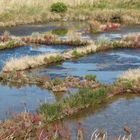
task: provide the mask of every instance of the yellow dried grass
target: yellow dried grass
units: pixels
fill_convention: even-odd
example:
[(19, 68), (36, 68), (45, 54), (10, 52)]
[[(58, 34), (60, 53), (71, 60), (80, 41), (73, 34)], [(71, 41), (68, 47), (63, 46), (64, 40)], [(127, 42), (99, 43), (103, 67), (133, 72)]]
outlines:
[(133, 80), (131, 81), (135, 80), (133, 81), (139, 81), (140, 79), (140, 68), (136, 68), (138, 69), (130, 69), (122, 74), (120, 77), (120, 79)]

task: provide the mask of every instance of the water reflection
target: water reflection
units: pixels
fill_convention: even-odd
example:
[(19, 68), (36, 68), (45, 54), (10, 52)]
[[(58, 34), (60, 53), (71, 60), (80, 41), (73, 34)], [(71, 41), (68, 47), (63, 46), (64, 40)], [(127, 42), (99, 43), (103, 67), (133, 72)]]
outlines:
[(28, 86), (20, 88), (10, 87), (2, 85), (0, 85), (0, 115), (0, 119), (4, 119), (8, 116), (6, 116), (6, 112), (20, 112), (24, 111), (24, 104), (26, 104), (27, 108), (27, 110), (31, 112), (35, 112), (38, 107), (38, 106), (40, 103), (41, 102), (45, 102), (52, 103), (56, 101), (55, 98), (55, 97), (50, 91), (41, 89), (35, 86)]
[(140, 132), (139, 134), (140, 128), (140, 120), (139, 116), (140, 110), (138, 110), (140, 103), (140, 97), (136, 97), (132, 95), (128, 95), (125, 97), (116, 97), (111, 100), (111, 101), (104, 103), (100, 104), (102, 105), (97, 106), (96, 110), (91, 108), (88, 111), (87, 109), (76, 115), (73, 118), (67, 119), (63, 122), (61, 122), (65, 125), (66, 124), (71, 127), (70, 129), (72, 138), (71, 139), (71, 140), (75, 140), (77, 138), (77, 134), (79, 127), (79, 121), (81, 125), (81, 126), (84, 131), (84, 136), (87, 138), (85, 139), (90, 139), (93, 132), (94, 131), (98, 128), (98, 129), (102, 129), (108, 132), (108, 139), (111, 140), (116, 138), (122, 135), (126, 134), (123, 129), (124, 129), (125, 126), (130, 127), (131, 131), (132, 129), (133, 139), (138, 139), (140, 136)]

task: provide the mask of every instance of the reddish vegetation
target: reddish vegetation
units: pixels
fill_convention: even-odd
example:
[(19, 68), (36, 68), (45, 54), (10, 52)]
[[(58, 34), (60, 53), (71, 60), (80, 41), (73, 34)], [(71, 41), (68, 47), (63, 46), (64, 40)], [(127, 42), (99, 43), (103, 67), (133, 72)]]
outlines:
[(137, 48), (140, 48), (140, 35), (138, 35), (134, 42), (134, 46)]
[(115, 31), (120, 29), (121, 25), (118, 23), (106, 23), (108, 24), (100, 25), (101, 32), (102, 31)]
[(5, 42), (9, 41), (11, 38), (10, 33), (7, 31), (5, 31), (1, 37), (0, 35), (0, 41)]
[(12, 119), (6, 121), (1, 123), (0, 128), (1, 133), (0, 134), (0, 139), (12, 139), (10, 138), (17, 139), (26, 139), (30, 138), (35, 137), (39, 140), (48, 139), (53, 139), (59, 136), (60, 137), (64, 137), (62, 138), (69, 139), (70, 137), (70, 131), (68, 125), (65, 125), (68, 127), (63, 126), (63, 124), (58, 122), (51, 125), (46, 123), (46, 124), (43, 123), (45, 118), (38, 114), (26, 113), (27, 112), (19, 114), (12, 113)]
[(109, 23), (101, 24), (100, 22), (96, 21), (90, 21), (89, 30), (88, 31), (95, 33), (101, 32), (114, 31), (119, 30), (121, 26), (121, 24), (119, 23), (113, 23), (107, 22)]

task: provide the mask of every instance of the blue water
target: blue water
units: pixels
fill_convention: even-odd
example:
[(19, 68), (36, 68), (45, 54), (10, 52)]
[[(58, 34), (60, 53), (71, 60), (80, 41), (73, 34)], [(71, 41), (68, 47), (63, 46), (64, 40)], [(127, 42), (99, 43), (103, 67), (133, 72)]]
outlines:
[(97, 79), (102, 82), (109, 83), (111, 83), (115, 81), (117, 77), (121, 75), (123, 72), (129, 70), (127, 69), (132, 69), (139, 68), (140, 66), (140, 49), (135, 50), (135, 49), (125, 49), (121, 50), (118, 50), (110, 51), (102, 53), (92, 54), (92, 55), (81, 58), (79, 60), (75, 61), (69, 61), (65, 62), (61, 65), (53, 66), (45, 68), (41, 68), (39, 69), (33, 70), (33, 74), (34, 73), (38, 75), (49, 75), (53, 77), (59, 76), (61, 77), (72, 76), (76, 76), (83, 77), (88, 74), (93, 74), (97, 75)]
[[(55, 96), (50, 91), (41, 89), (39, 87), (33, 86), (28, 86), (19, 88), (11, 87), (0, 85), (0, 119), (5, 119), (5, 118), (10, 116), (8, 115), (7, 117), (6, 113), (15, 112), (21, 112), (25, 110), (25, 106), (27, 110), (27, 111), (34, 112), (35, 112), (38, 106), (41, 102), (45, 102), (52, 103), (56, 101)], [(23, 105), (26, 104), (26, 106)]]
[(0, 51), (0, 70), (1, 70), (6, 61), (10, 59), (11, 58), (17, 58), (25, 56), (33, 56), (46, 53), (64, 52), (65, 51), (74, 48), (71, 46), (63, 46), (61, 45), (57, 46), (53, 46), (41, 45), (39, 46), (28, 46), (16, 48), (13, 49), (3, 50)]
[(139, 140), (140, 136), (140, 120), (139, 113), (140, 115), (140, 110), (138, 109), (140, 105), (140, 97), (131, 96), (133, 97), (125, 98), (119, 98), (113, 101), (115, 102), (112, 103), (102, 104), (100, 108), (96, 109), (89, 108), (91, 109), (86, 111), (78, 115), (74, 118), (66, 121), (63, 123), (70, 127), (71, 135), (72, 133), (71, 139), (74, 140), (76, 139), (77, 135), (77, 125), (80, 121), (82, 124), (82, 129), (83, 127), (85, 137), (89, 140), (90, 139), (93, 132), (97, 129), (104, 129), (108, 134), (108, 140), (113, 140), (117, 139), (121, 134), (122, 137), (126, 134), (123, 129), (124, 129), (125, 126), (129, 127), (132, 131), (132, 138), (135, 140)]

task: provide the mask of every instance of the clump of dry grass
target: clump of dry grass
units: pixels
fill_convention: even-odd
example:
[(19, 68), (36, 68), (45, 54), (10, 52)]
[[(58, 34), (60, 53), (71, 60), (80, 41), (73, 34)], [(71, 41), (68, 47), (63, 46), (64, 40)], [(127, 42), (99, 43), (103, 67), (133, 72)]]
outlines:
[(131, 69), (123, 73), (120, 77), (122, 79), (130, 80), (135, 81), (140, 81), (140, 68), (136, 69)]
[(64, 58), (67, 59), (80, 57), (91, 53), (96, 52), (97, 47), (94, 43), (94, 41), (93, 43), (91, 40), (90, 45), (84, 47), (73, 49), (75, 50), (71, 50), (63, 54)]
[[(12, 58), (8, 61), (6, 63), (3, 69), (3, 71), (8, 71), (19, 70), (23, 70), (36, 67), (47, 64), (55, 62), (55, 58), (56, 58), (61, 55), (58, 53), (47, 54), (49, 53), (41, 55), (35, 56), (25, 56), (21, 58)], [(49, 59), (53, 59), (53, 61), (50, 60), (49, 62)]]

